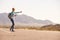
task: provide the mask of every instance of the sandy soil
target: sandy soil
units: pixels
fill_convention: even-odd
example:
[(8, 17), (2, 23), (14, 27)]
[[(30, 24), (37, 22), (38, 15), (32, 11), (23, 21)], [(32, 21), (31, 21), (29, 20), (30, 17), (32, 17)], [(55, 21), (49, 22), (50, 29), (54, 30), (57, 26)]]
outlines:
[(45, 31), (33, 30), (29, 30), (19, 29), (15, 29), (15, 32), (10, 32), (9, 29), (1, 28), (0, 29), (0, 40), (60, 40), (60, 32), (56, 31)]

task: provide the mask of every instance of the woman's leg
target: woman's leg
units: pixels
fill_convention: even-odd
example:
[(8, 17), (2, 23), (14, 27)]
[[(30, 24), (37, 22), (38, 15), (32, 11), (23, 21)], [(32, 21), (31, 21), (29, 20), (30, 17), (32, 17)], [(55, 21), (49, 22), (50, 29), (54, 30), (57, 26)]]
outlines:
[(12, 25), (10, 29), (10, 30), (15, 31), (13, 30), (14, 28), (14, 22), (13, 18), (10, 19), (12, 23)]

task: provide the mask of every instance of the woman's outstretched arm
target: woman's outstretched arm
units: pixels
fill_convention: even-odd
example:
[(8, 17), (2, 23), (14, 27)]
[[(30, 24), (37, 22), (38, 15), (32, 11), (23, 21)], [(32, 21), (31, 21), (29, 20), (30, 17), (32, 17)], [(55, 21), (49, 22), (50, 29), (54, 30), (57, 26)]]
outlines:
[(18, 12), (14, 12), (17, 13), (22, 13), (22, 11)]

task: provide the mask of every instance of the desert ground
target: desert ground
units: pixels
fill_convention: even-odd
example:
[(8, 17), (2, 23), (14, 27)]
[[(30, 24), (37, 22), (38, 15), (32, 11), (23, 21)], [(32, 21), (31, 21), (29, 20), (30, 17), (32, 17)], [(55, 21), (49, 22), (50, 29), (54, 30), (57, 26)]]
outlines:
[(46, 31), (34, 30), (22, 29), (15, 29), (15, 32), (10, 32), (9, 28), (0, 28), (0, 40), (60, 40), (60, 32), (58, 31)]

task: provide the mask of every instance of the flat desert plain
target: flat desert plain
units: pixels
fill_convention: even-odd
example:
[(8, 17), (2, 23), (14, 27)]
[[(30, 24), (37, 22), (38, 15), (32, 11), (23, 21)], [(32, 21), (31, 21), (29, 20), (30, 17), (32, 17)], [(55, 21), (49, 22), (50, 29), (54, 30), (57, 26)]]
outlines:
[(60, 40), (60, 32), (58, 31), (46, 31), (34, 30), (29, 30), (25, 29), (27, 30), (21, 29), (15, 29), (15, 32), (10, 32), (8, 28), (0, 28), (0, 40)]

